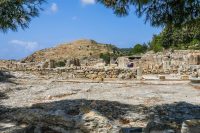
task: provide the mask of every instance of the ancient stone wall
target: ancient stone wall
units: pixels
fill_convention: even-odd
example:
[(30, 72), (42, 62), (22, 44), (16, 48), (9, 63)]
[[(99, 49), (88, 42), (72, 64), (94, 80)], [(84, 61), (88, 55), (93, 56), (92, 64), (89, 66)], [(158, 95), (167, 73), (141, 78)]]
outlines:
[(197, 72), (200, 68), (200, 51), (196, 50), (176, 50), (172, 52), (169, 51), (160, 53), (148, 53), (143, 56), (141, 60), (142, 67), (145, 74), (168, 74), (173, 73), (183, 75), (181, 74), (191, 75), (196, 68)]
[(67, 68), (51, 69), (41, 69), (33, 70), (37, 73), (42, 75), (49, 76), (49, 78), (54, 78), (69, 79), (78, 78), (95, 79), (102, 79), (106, 78), (119, 79), (132, 79), (136, 78), (136, 69), (107, 69), (103, 68), (99, 69), (95, 68), (88, 68), (75, 67), (71, 68)]
[[(136, 74), (133, 76), (129, 76), (129, 73), (134, 71), (135, 74), (138, 67), (139, 66), (141, 66), (142, 72), (142, 74), (169, 74), (190, 75), (195, 74), (200, 76), (200, 51), (188, 50), (179, 50), (177, 51), (170, 52), (170, 51), (159, 53), (151, 53), (149, 52), (142, 56), (143, 57), (136, 62), (138, 63), (135, 63), (133, 68), (120, 67), (120, 65), (116, 66), (116, 64), (112, 64), (109, 66), (104, 66), (106, 65), (102, 63), (92, 66), (94, 67), (88, 66), (79, 66), (80, 62), (75, 60), (74, 59), (72, 63), (66, 63), (68, 64), (64, 67), (58, 68), (54, 68), (56, 64), (52, 61), (46, 62), (41, 62), (41, 63), (37, 65), (33, 63), (22, 63), (14, 61), (0, 61), (0, 69), (6, 69), (14, 71), (39, 71), (40, 73), (44, 73), (49, 72), (47, 74), (52, 72), (55, 73), (58, 71), (64, 71), (64, 74), (68, 73), (67, 76), (70, 77), (82, 78), (123, 78), (132, 77), (136, 76)], [(140, 65), (135, 65), (135, 64), (139, 64)]]

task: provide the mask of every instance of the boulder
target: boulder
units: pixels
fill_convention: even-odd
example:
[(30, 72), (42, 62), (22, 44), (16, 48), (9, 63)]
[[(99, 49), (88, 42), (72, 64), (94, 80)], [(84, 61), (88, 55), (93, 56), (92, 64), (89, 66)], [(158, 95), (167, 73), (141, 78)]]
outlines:
[(150, 122), (149, 122), (144, 130), (144, 133), (176, 133), (174, 129), (172, 129), (171, 125), (164, 123), (152, 121)]
[(110, 122), (107, 118), (103, 116), (99, 113), (96, 111), (92, 110), (82, 116), (82, 119), (78, 125), (82, 131), (89, 133), (108, 133), (111, 129), (112, 131), (112, 126)]
[(200, 120), (187, 120), (183, 122), (181, 130), (181, 133), (200, 133)]

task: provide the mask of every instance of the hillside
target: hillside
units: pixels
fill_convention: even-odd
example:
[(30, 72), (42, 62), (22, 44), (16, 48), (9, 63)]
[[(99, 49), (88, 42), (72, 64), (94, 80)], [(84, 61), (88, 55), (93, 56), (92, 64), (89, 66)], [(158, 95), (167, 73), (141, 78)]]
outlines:
[(57, 46), (53, 48), (50, 48), (38, 51), (29, 56), (22, 60), (25, 62), (39, 62), (44, 61), (48, 59), (60, 60), (67, 59), (75, 58), (82, 59), (99, 58), (100, 54), (103, 53), (112, 53), (113, 51), (109, 46), (109, 45), (98, 43), (92, 40), (78, 40), (70, 43), (64, 44), (62, 44)]

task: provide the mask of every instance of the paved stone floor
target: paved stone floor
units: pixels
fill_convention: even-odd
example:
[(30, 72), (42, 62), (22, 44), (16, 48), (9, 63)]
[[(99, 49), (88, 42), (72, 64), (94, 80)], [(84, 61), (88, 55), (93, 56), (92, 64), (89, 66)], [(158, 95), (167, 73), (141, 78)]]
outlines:
[[(53, 112), (59, 114), (58, 112), (64, 110), (69, 112), (72, 110), (71, 114), (73, 115), (80, 114), (81, 110), (87, 116), (84, 120), (89, 117), (94, 116), (103, 121), (102, 132), (109, 127), (106, 123), (112, 122), (111, 127), (116, 127), (117, 130), (120, 127), (145, 127), (150, 119), (156, 119), (156, 115), (158, 115), (161, 121), (175, 121), (180, 128), (180, 123), (187, 119), (200, 118), (200, 86), (191, 84), (189, 81), (178, 81), (174, 80), (166, 81), (153, 80), (133, 81), (128, 80), (124, 81), (116, 80), (106, 80), (103, 82), (98, 82), (91, 80), (65, 80), (47, 79), (32, 75), (19, 74), (14, 78), (10, 79), (9, 81), (0, 83), (0, 111), (2, 119), (0, 123), (0, 131), (11, 132), (13, 126), (15, 130), (23, 127), (23, 123), (30, 124), (28, 120), (21, 120), (21, 115), (28, 118), (33, 110), (44, 111), (51, 113)], [(21, 123), (20, 127), (16, 126), (16, 120), (18, 123), (19, 119), (24, 122)], [(87, 129), (93, 131), (92, 127), (90, 122), (90, 125)], [(46, 112), (40, 112), (40, 115), (44, 113)], [(150, 117), (153, 112), (153, 118)], [(29, 118), (33, 120), (33, 117)], [(4, 122), (8, 120), (10, 122)], [(79, 127), (83, 127), (83, 125)]]

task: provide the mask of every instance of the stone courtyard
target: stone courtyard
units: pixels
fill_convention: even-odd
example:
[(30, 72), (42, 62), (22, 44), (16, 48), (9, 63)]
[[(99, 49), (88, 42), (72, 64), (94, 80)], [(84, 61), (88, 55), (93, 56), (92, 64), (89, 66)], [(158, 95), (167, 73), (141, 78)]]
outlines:
[(191, 84), (189, 80), (181, 80), (173, 79), (173, 76), (168, 76), (166, 80), (160, 80), (155, 78), (158, 76), (144, 75), (144, 80), (133, 80), (129, 79), (125, 80), (113, 79), (106, 79), (102, 81), (87, 79), (62, 79), (47, 77), (44, 75), (33, 74), (25, 72), (11, 72), (9, 78), (0, 83), (0, 132), (5, 133), (122, 133), (150, 133), (199, 133), (200, 105), (200, 86), (197, 84)]

